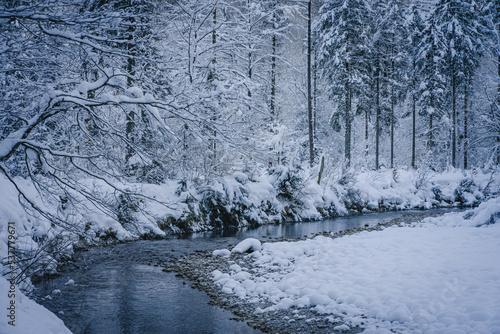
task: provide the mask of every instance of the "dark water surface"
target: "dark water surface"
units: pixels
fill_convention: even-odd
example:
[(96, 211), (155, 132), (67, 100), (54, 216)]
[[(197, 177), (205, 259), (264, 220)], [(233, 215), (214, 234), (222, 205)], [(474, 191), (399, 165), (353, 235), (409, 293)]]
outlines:
[(422, 210), (371, 214), (314, 222), (262, 226), (253, 229), (243, 228), (232, 231), (195, 233), (185, 236), (153, 241), (137, 241), (105, 247), (101, 247), (79, 252), (75, 255), (75, 266), (68, 266), (61, 270), (61, 276), (38, 284), (36, 294), (42, 297), (51, 296), (38, 301), (62, 318), (70, 330), (77, 333), (105, 334), (154, 333), (262, 333), (241, 322), (232, 320), (233, 314), (216, 306), (209, 305), (210, 298), (203, 292), (190, 288), (191, 284), (177, 277), (172, 273), (163, 272), (159, 262), (200, 250), (226, 248), (245, 238), (251, 237), (263, 240), (286, 238), (297, 238), (323, 231), (336, 232), (389, 221), (404, 214), (423, 214)]

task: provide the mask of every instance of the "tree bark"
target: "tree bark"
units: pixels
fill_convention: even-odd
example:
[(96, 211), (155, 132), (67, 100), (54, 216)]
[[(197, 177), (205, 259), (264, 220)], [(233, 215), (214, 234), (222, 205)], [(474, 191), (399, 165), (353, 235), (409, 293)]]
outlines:
[(376, 139), (375, 148), (375, 169), (378, 170), (380, 166), (379, 164), (380, 140), (380, 119), (381, 115), (380, 100), (380, 64), (378, 60), (377, 59), (376, 80), (376, 124), (375, 135)]
[(451, 147), (452, 153), (452, 165), (455, 169), (457, 167), (456, 160), (456, 130), (457, 122), (456, 101), (456, 78), (455, 73), (453, 73), (452, 80), (452, 137), (451, 139), (452, 143)]
[(468, 82), (467, 80), (464, 86), (464, 123), (463, 132), (464, 130), (463, 139), (463, 159), (464, 169), (468, 169), (468, 93), (469, 95), (468, 88)]
[(271, 68), (271, 90), (270, 109), (271, 113), (272, 121), (276, 121), (276, 108), (275, 104), (276, 94), (276, 62), (277, 42), (276, 35), (273, 34), (272, 39), (272, 47)]
[(430, 101), (430, 105), (432, 109), (432, 113), (429, 116), (429, 140), (428, 145), (430, 153), (432, 153), (432, 152), (434, 145), (433, 124), (433, 120), (434, 106), (434, 98), (431, 92)]
[(322, 156), (320, 167), (320, 170), (318, 175), (318, 179), (317, 181), (318, 185), (320, 184), (324, 168), (324, 156)]
[[(500, 54), (498, 57), (498, 82), (497, 103), (497, 107), (500, 106)], [(497, 166), (500, 166), (500, 133), (497, 137), (496, 142), (497, 140), (497, 153), (496, 162)], [(500, 49), (498, 52), (500, 53)]]
[(369, 137), (369, 110), (367, 107), (365, 110), (365, 155), (367, 158), (369, 151), (369, 141), (368, 143)]
[(312, 15), (312, 0), (309, 0), (308, 5), (308, 54), (307, 58), (308, 94), (308, 116), (309, 138), (309, 144), (310, 166), (312, 167), (314, 163), (314, 145), (313, 122), (312, 97), (312, 68), (311, 64), (312, 60), (311, 58), (312, 50), (312, 37), (311, 33)]
[[(129, 87), (133, 85), (131, 77), (135, 75), (135, 69), (134, 46), (133, 39), (134, 41), (135, 25), (135, 19), (131, 17), (130, 20), (130, 26), (128, 29), (128, 33), (127, 39), (128, 41), (126, 45), (128, 55), (131, 55), (127, 59), (127, 67), (126, 65), (127, 72), (130, 76), (126, 79)], [(132, 110), (127, 113), (126, 118), (126, 135), (129, 142), (134, 143), (135, 141), (135, 137), (134, 133), (135, 127), (135, 112), (136, 111)], [(127, 145), (127, 148), (125, 156), (125, 162), (127, 166), (130, 160), (134, 153), (134, 149), (131, 145)]]
[(391, 168), (394, 168), (394, 130), (395, 114), (394, 107), (395, 109), (394, 92), (394, 61), (392, 61), (392, 74), (391, 74), (393, 81), (391, 84), (391, 114), (390, 127), (391, 125), (390, 134), (390, 164)]
[(317, 87), (317, 53), (315, 49), (314, 52), (313, 73), (313, 114), (314, 124), (313, 128), (314, 132), (314, 138), (317, 139), (317, 94), (318, 96)]
[[(351, 89), (349, 79), (347, 79), (345, 85), (345, 92), (346, 96), (345, 105), (345, 154), (346, 166), (350, 168), (351, 158)], [(349, 78), (349, 66), (346, 62), (346, 69)]]
[[(217, 9), (218, 8), (214, 7), (213, 14), (213, 23), (214, 29), (212, 33), (212, 44), (214, 47), (214, 55), (212, 61), (212, 79), (216, 80), (216, 66), (217, 60), (215, 50), (217, 49), (215, 48), (217, 41), (217, 34), (216, 30), (217, 22)], [(217, 131), (213, 130), (211, 142), (210, 148), (212, 152), (212, 167), (214, 171), (217, 169), (217, 142), (216, 144)], [(217, 111), (215, 107), (212, 116), (212, 121), (216, 122), (217, 118)], [(213, 87), (216, 89), (216, 86)]]
[[(456, 154), (456, 146), (457, 142), (456, 137), (457, 120), (456, 101), (456, 71), (455, 60), (453, 56), (452, 61), (452, 136), (451, 141), (452, 141), (451, 145), (452, 155), (452, 165), (455, 169), (457, 167)], [(455, 25), (453, 22), (453, 35), (455, 35)]]
[(412, 156), (411, 165), (413, 169), (416, 169), (416, 98), (413, 92), (412, 101)]

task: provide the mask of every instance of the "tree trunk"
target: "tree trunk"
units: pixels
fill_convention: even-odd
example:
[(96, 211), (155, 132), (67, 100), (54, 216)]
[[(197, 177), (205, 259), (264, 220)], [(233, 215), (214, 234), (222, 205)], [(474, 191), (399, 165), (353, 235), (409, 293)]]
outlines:
[(317, 181), (318, 185), (320, 184), (324, 168), (324, 156), (322, 156), (320, 167), (320, 170), (318, 175), (318, 179)]
[(499, 135), (496, 139), (497, 143), (497, 157), (496, 162), (497, 166), (500, 166), (500, 137)]
[(365, 110), (365, 156), (368, 157), (369, 151), (369, 114), (369, 110), (367, 107)]
[(451, 139), (452, 143), (451, 147), (452, 153), (452, 165), (455, 169), (457, 167), (456, 160), (456, 132), (457, 122), (456, 101), (456, 78), (455, 73), (453, 73), (452, 80), (452, 134)]
[[(277, 37), (273, 33), (272, 40), (271, 72), (270, 108), (271, 126), (276, 125), (278, 114), (277, 116), (276, 103), (276, 63), (277, 59), (276, 54), (277, 56)], [(273, 21), (276, 21), (275, 3), (273, 3)], [(269, 162), (270, 168), (274, 162), (273, 154), (272, 153)], [(271, 154), (274, 148), (270, 147)], [(278, 152), (278, 165), (279, 163), (279, 150)], [(273, 128), (271, 128), (271, 132), (274, 132)]]
[[(272, 38), (272, 45), (271, 68), (271, 89), (270, 110), (271, 114), (272, 122), (276, 121), (276, 67), (277, 56), (276, 58), (277, 52), (277, 39), (276, 34), (273, 33)], [(274, 24), (276, 21), (276, 4), (277, 3), (273, 2), (273, 29), (275, 28)]]
[(311, 60), (312, 48), (312, 37), (311, 33), (312, 15), (312, 0), (309, 0), (308, 5), (308, 46), (307, 65), (308, 91), (308, 116), (309, 138), (309, 144), (310, 166), (312, 167), (314, 163), (314, 145), (313, 122), (312, 99), (312, 69), (311, 65), (312, 59)]
[[(134, 41), (135, 23), (135, 18), (130, 18), (130, 26), (128, 29), (129, 36), (127, 37), (128, 41), (126, 45), (128, 55), (130, 55), (127, 60), (127, 72), (130, 76), (126, 79), (129, 87), (133, 85), (131, 77), (135, 75), (135, 58), (132, 56), (135, 56), (133, 39)], [(135, 112), (136, 111), (132, 110), (127, 113), (126, 118), (126, 135), (129, 142), (134, 143), (135, 141), (134, 131), (135, 129)], [(125, 157), (125, 162), (128, 166), (130, 158), (134, 155), (134, 149), (132, 145), (127, 145), (127, 149)]]
[[(351, 89), (350, 84), (347, 78), (345, 85), (346, 98), (345, 103), (345, 154), (346, 166), (350, 168), (351, 158), (351, 121), (350, 117), (351, 111)], [(349, 72), (349, 66), (346, 62), (346, 68), (348, 74)]]
[[(498, 57), (498, 82), (497, 103), (497, 107), (500, 106), (500, 54)], [(497, 166), (500, 166), (500, 133), (497, 137), (496, 142), (497, 140), (497, 153), (496, 162)]]
[(432, 152), (434, 145), (433, 127), (433, 123), (434, 103), (434, 98), (431, 92), (430, 100), (430, 104), (432, 111), (432, 112), (429, 116), (429, 140), (428, 145), (430, 153), (432, 154)]
[(464, 87), (464, 123), (463, 132), (464, 130), (463, 139), (463, 149), (464, 169), (468, 169), (468, 93), (469, 95), (468, 88), (468, 81), (466, 81)]
[(379, 164), (380, 142), (380, 119), (381, 115), (380, 100), (380, 66), (379, 61), (377, 61), (376, 78), (376, 124), (375, 135), (376, 139), (375, 148), (375, 169), (378, 170), (380, 166)]
[(412, 100), (412, 156), (411, 165), (413, 169), (416, 169), (416, 98), (414, 94), (413, 93)]
[(313, 112), (314, 118), (314, 138), (317, 139), (317, 94), (318, 96), (317, 87), (317, 53), (315, 49), (314, 52), (313, 73)]
[(272, 39), (272, 47), (271, 68), (271, 91), (270, 108), (272, 120), (273, 122), (276, 121), (276, 108), (275, 104), (276, 94), (276, 62), (277, 42), (276, 35), (273, 34)]
[[(217, 21), (217, 10), (215, 6), (213, 13), (213, 23), (214, 29), (212, 33), (212, 43), (214, 47), (214, 55), (212, 61), (212, 79), (216, 80), (216, 66), (217, 60), (215, 50), (216, 50), (215, 46), (217, 42), (217, 35), (216, 31)], [(213, 138), (211, 139), (210, 148), (212, 152), (212, 167), (214, 171), (217, 169), (217, 142), (216, 144), (217, 131), (213, 129)], [(217, 111), (214, 107), (212, 117), (212, 121), (217, 121)], [(214, 84), (214, 90), (216, 87)]]
[[(394, 107), (395, 103), (394, 98), (394, 85), (392, 82), (391, 87), (391, 114), (390, 127), (391, 125), (390, 134), (390, 163), (391, 168), (394, 168), (394, 128), (395, 116)], [(394, 74), (394, 63), (392, 63), (392, 70)]]
[[(395, 73), (394, 52), (394, 48), (392, 45), (391, 50), (391, 105), (391, 119), (390, 126), (391, 124), (390, 134), (391, 138), (390, 139), (390, 146), (391, 144), (390, 151), (390, 164), (391, 168), (394, 168), (394, 140), (395, 106), (394, 86), (395, 78)], [(394, 34), (393, 33), (392, 39), (392, 43), (394, 46), (395, 42)]]

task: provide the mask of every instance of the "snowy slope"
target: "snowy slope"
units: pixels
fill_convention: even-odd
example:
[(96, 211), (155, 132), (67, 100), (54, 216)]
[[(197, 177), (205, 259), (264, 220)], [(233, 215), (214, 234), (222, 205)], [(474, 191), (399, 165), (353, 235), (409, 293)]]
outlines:
[[(5, 296), (0, 297), (0, 306), (3, 312), (0, 324), (0, 333), (5, 334), (26, 334), (30, 333), (45, 334), (70, 334), (71, 332), (64, 324), (62, 320), (45, 308), (27, 297), (22, 293), (17, 290), (15, 298), (11, 299), (7, 298), (7, 293), (10, 283), (4, 278), (0, 276), (0, 290)], [(11, 300), (15, 300), (15, 312), (12, 319), (6, 317), (8, 313), (7, 309)], [(7, 321), (13, 321), (14, 326), (10, 325)]]

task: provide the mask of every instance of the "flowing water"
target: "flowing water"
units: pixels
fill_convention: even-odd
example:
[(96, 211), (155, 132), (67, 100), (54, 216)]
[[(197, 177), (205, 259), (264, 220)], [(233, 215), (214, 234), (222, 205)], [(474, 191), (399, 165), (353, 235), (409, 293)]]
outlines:
[(199, 250), (227, 248), (243, 239), (251, 237), (264, 241), (285, 238), (298, 238), (325, 231), (337, 232), (365, 226), (372, 226), (389, 221), (404, 214), (422, 215), (422, 211), (380, 213), (347, 217), (315, 222), (274, 225), (266, 225), (255, 228), (242, 228), (231, 231), (195, 233), (184, 236), (152, 241), (146, 240), (126, 243), (105, 247), (98, 247), (75, 253), (75, 264), (67, 266), (60, 271), (61, 276), (37, 284), (36, 295), (44, 297), (38, 301), (64, 320), (69, 329), (76, 333), (108, 334), (147, 333), (261, 333), (246, 324), (233, 320), (230, 312), (208, 304), (210, 298), (203, 292), (192, 288), (174, 273), (162, 271), (161, 262)]

